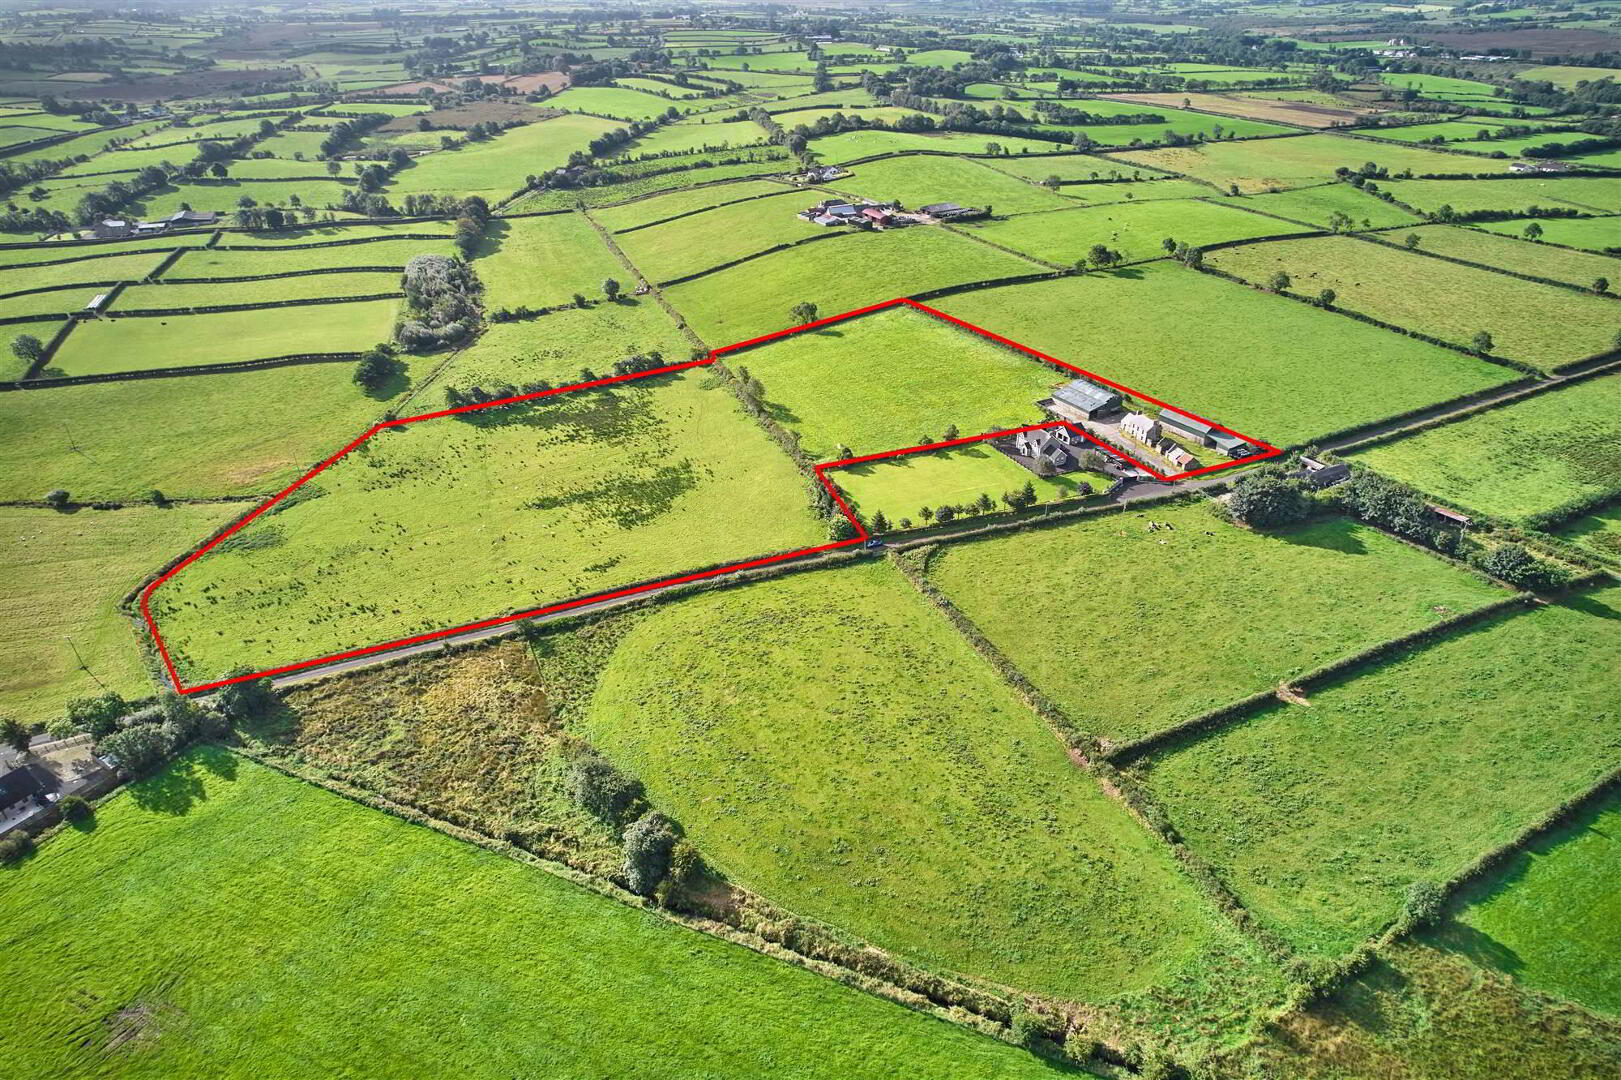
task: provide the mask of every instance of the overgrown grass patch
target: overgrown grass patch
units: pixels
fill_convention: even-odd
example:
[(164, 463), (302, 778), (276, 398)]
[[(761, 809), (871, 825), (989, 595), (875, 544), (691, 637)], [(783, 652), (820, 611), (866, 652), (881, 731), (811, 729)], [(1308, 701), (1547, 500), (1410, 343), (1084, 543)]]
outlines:
[[(363, 1075), (432, 1073), (447, 1054), (466, 1062), (469, 1077), (504, 1077), (529, 1068), (561, 1075), (792, 1074), (845, 1076), (1036, 1077), (1052, 1071), (1025, 1053), (737, 947), (683, 929), (527, 866), (353, 803), (215, 748), (205, 748), (100, 808), (94, 830), (66, 831), (20, 867), (6, 869), (0, 900), (19, 938), (3, 955), (6, 1011), (19, 1020), (0, 1036), (7, 1058), (20, 1075), (61, 1076), (111, 1072), (122, 1077), (292, 1075), (316, 1060)], [(446, 1000), (456, 1001), (457, 1023), (441, 1025)], [(416, 1037), (442, 1025), (432, 1041)]]
[(1417, 879), (1445, 880), (1614, 768), (1620, 686), (1610, 677), (1621, 641), (1621, 590), (1613, 587), (1495, 619), (1310, 694), (1310, 705), (1281, 705), (1152, 759), (1141, 776), (1191, 845), (1213, 863), (1261, 921), (1310, 954), (1341, 953), (1397, 915), (1407, 888)]
[(986, 442), (947, 450), (920, 453), (842, 468), (825, 474), (841, 488), (853, 510), (869, 522), (881, 511), (892, 524), (908, 518), (921, 525), (920, 508), (949, 504), (960, 507), (976, 501), (983, 493), (995, 501), (998, 510), (1007, 509), (1001, 501), (1002, 494), (1021, 490), (1028, 483), (1034, 486), (1039, 503), (1086, 496), (1079, 485), (1087, 484), (1094, 495), (1106, 491), (1113, 481), (1097, 472), (1079, 470), (1046, 478), (1034, 474)]

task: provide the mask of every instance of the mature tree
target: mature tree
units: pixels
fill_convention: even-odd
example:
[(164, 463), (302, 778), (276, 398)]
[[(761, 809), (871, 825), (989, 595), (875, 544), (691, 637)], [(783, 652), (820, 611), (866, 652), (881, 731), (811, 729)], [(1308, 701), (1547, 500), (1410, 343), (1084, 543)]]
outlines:
[(38, 361), (44, 354), (44, 343), (37, 337), (30, 334), (21, 334), (14, 338), (11, 348), (14, 356), (28, 364), (32, 364)]
[(937, 520), (943, 524), (948, 523), (955, 520), (958, 512), (956, 507), (951, 504), (945, 504), (938, 508), (935, 515)]
[(1178, 243), (1173, 237), (1167, 237), (1162, 240), (1162, 249), (1169, 255), (1175, 255), (1179, 249)]
[(458, 217), (455, 227), (455, 244), (464, 257), (471, 257), (478, 247), (483, 237), (483, 225), (471, 216), (465, 214)]
[(1290, 276), (1285, 272), (1280, 270), (1273, 274), (1268, 281), (1267, 288), (1275, 293), (1280, 293), (1290, 288), (1292, 282)]
[(133, 774), (145, 773), (156, 767), (176, 748), (177, 743), (166, 730), (168, 724), (144, 723), (120, 729), (97, 741), (96, 748), (99, 755), (114, 757), (126, 771)]
[(919, 509), (919, 518), (926, 524), (933, 521), (935, 516), (934, 510), (931, 507), (925, 506)]
[(603, 280), (602, 285), (602, 290), (607, 299), (611, 302), (616, 301), (621, 291), (621, 284), (615, 279), (610, 277)]
[(1609, 292), (1610, 284), (1607, 278), (1602, 276), (1596, 278), (1592, 284), (1592, 291), (1598, 294), (1605, 294)]
[(1297, 482), (1287, 477), (1280, 467), (1260, 468), (1235, 482), (1229, 501), (1229, 507), (1235, 519), (1256, 528), (1272, 528), (1301, 521), (1311, 513), (1313, 503)]
[(398, 358), (396, 351), (391, 345), (381, 344), (365, 353), (357, 364), (353, 376), (354, 382), (368, 390), (375, 391), (387, 385), (390, 380), (405, 371), (405, 363)]
[(1336, 211), (1328, 218), (1328, 227), (1335, 233), (1346, 231), (1354, 227), (1355, 222), (1350, 216), (1342, 211)]
[(1332, 308), (1337, 297), (1337, 293), (1332, 288), (1325, 288), (1319, 293), (1318, 302), (1321, 307), (1328, 308)]
[(670, 871), (672, 853), (678, 837), (669, 819), (655, 811), (647, 813), (631, 825), (624, 833), (624, 871), (630, 890), (640, 895), (651, 896)]
[(870, 530), (874, 533), (880, 533), (889, 531), (892, 525), (882, 511), (878, 511), (874, 516), (870, 524)]
[(1049, 175), (1043, 182), (1043, 186), (1050, 190), (1055, 191), (1061, 186), (1061, 178), (1056, 175)]
[[(280, 702), (269, 678), (256, 678), (228, 684), (218, 691), (214, 702), (220, 713), (230, 722), (239, 724), (264, 716)], [(232, 678), (249, 672), (239, 670), (230, 674)]]
[(63, 489), (53, 489), (45, 494), (44, 501), (50, 506), (57, 508), (65, 507), (69, 502), (71, 497), (69, 492)]
[(838, 542), (855, 539), (860, 535), (857, 527), (842, 514), (835, 514), (829, 521), (828, 534), (831, 541)]
[(32, 738), (30, 728), (13, 717), (5, 716), (0, 718), (0, 741), (9, 746), (20, 755), (27, 753)]
[(975, 503), (980, 512), (984, 513), (991, 512), (995, 507), (995, 502), (988, 493), (982, 492), (979, 496)]
[(954, 424), (949, 424), (944, 431), (942, 441), (950, 442), (959, 438), (960, 434), (958, 427)]
[(228, 175), (228, 166), (223, 162), (215, 162), (209, 168), (210, 175), (218, 179), (225, 179)]
[(1406, 248), (1410, 250), (1416, 249), (1420, 246), (1421, 239), (1419, 235), (1415, 233), (1408, 233), (1404, 241)]
[(65, 712), (65, 718), (73, 733), (87, 732), (99, 740), (116, 729), (118, 720), (131, 710), (120, 694), (110, 691), (97, 696), (81, 697), (68, 701)]
[(1494, 347), (1494, 339), (1488, 331), (1480, 330), (1475, 333), (1471, 340), (1472, 346), (1476, 352), (1483, 354), (1490, 353)]
[(1534, 221), (1526, 226), (1523, 231), (1523, 235), (1526, 239), (1534, 242), (1540, 240), (1544, 231), (1541, 225)]
[(817, 304), (806, 301), (797, 304), (790, 309), (790, 317), (799, 325), (806, 325), (815, 321), (818, 316)]
[(588, 300), (582, 293), (576, 292), (571, 297), (573, 303), (576, 308), (585, 309), (588, 305)]

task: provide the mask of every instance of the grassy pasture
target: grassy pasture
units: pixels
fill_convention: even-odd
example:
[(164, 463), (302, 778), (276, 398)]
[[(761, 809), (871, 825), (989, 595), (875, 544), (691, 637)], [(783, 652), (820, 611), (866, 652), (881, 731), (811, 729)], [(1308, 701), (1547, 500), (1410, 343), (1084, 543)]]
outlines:
[(961, 154), (985, 154), (989, 143), (996, 143), (1014, 154), (1031, 153), (1049, 153), (1064, 147), (1051, 141), (960, 132), (914, 133), (870, 130), (845, 132), (812, 140), (811, 149), (823, 162), (841, 163), (880, 154), (896, 153), (908, 150), (930, 150)]
[(1559, 535), (1612, 563), (1621, 562), (1621, 504), (1616, 504), (1576, 520), (1558, 529)]
[[(1397, 200), (1423, 212), (1432, 213), (1447, 204), (1460, 214), (1485, 210), (1492, 211), (1522, 212), (1532, 207), (1575, 209), (1584, 213), (1613, 213), (1621, 210), (1621, 187), (1611, 178), (1584, 177), (1548, 178), (1516, 177), (1512, 179), (1484, 181), (1456, 180), (1405, 180), (1380, 182), (1381, 190), (1389, 193)], [(1554, 219), (1543, 226), (1566, 224)], [(1571, 221), (1570, 226), (1582, 225), (1581, 221)]]
[(660, 282), (693, 273), (782, 244), (826, 233), (830, 230), (799, 218), (798, 211), (813, 203), (816, 193), (743, 202), (621, 235), (615, 241), (649, 281)]
[(985, 493), (999, 504), (1002, 493), (1020, 490), (1028, 482), (1033, 484), (1041, 503), (1074, 497), (1080, 481), (1089, 484), (1093, 493), (1105, 492), (1113, 480), (1098, 473), (1078, 471), (1047, 478), (1036, 476), (988, 444), (973, 444), (959, 448), (911, 455), (842, 468), (825, 474), (841, 488), (852, 508), (868, 523), (881, 511), (894, 524), (906, 517), (921, 525), (918, 513), (923, 506), (966, 505)]
[(393, 300), (303, 306), (291, 312), (273, 308), (189, 315), (87, 320), (73, 330), (56, 353), (45, 372), (72, 375), (235, 362), (296, 354), (364, 350), (390, 338), (400, 302)]
[(744, 367), (764, 384), (766, 402), (780, 423), (801, 434), (805, 451), (815, 459), (832, 459), (840, 445), (852, 448), (857, 456), (941, 439), (948, 424), (967, 434), (1003, 429), (1044, 419), (1035, 403), (1064, 378), (1045, 364), (909, 308), (895, 308), (787, 338), (724, 359), (733, 371)]
[[(114, 302), (112, 310), (177, 309), (204, 306), (399, 293), (401, 275), (397, 272), (356, 272), (293, 276), (260, 281), (163, 284), (140, 285), (126, 288)], [(296, 320), (304, 314), (302, 310), (295, 313), (283, 313), (285, 317)]]
[(680, 214), (758, 195), (780, 193), (788, 190), (783, 184), (767, 180), (741, 180), (735, 182), (669, 192), (615, 206), (606, 206), (593, 210), (593, 216), (608, 229), (616, 231), (642, 225)]
[(940, 309), (1172, 404), (1279, 446), (1302, 444), (1318, 436), (1508, 381), (1515, 374), (1508, 369), (1162, 262), (1110, 273), (976, 291), (938, 301)]
[(666, 297), (711, 345), (738, 341), (791, 325), (789, 309), (802, 300), (816, 304), (824, 316), (946, 285), (1032, 273), (1040, 269), (1021, 257), (1005, 254), (940, 229), (920, 228), (861, 234), (787, 250), (665, 290)]
[[(163, 237), (155, 243), (151, 240), (82, 243), (70, 241), (59, 241), (0, 251), (0, 272), (14, 267), (67, 259), (77, 259), (87, 255), (99, 257), (114, 255), (152, 253), (166, 254), (174, 248), (201, 246), (207, 242), (212, 233), (205, 231), (188, 231)], [(83, 265), (92, 265), (92, 260), (87, 260)]]
[(154, 568), (209, 534), (240, 509), (231, 503), (99, 511), (85, 509), (67, 513), (27, 507), (0, 507), (0, 646), (9, 658), (0, 677), (0, 712), (31, 724), (54, 718), (70, 698), (99, 693), (102, 686), (134, 699), (152, 692), (131, 623), (118, 609), (119, 601)]
[(1621, 485), (1621, 460), (1612, 449), (1621, 434), (1621, 377), (1612, 375), (1565, 387), (1369, 449), (1358, 456), (1367, 465), (1445, 499), (1493, 515), (1516, 518), (1547, 510), (1572, 500)]
[[(1279, 534), (1257, 533), (1216, 522), (1202, 503), (1146, 510), (942, 549), (930, 563), (930, 578), (1034, 683), (1070, 713), (1080, 728), (1116, 743), (1139, 738), (1349, 653), (1501, 598), (1503, 590), (1373, 531), (1336, 518)], [(1078, 626), (1090, 638), (1120, 646), (1109, 664), (1076, 663), (1073, 653), (1053, 647), (1053, 627)], [(1168, 619), (1175, 622), (1174, 638), (1198, 646), (1176, 649), (1147, 644), (1165, 638)], [(1173, 526), (1148, 531), (1149, 521)]]
[[(568, 308), (537, 319), (489, 325), (479, 339), (458, 354), (443, 376), (445, 383), (463, 391), (477, 385), (489, 392), (503, 383), (519, 387), (543, 381), (558, 386), (584, 381), (583, 368), (603, 377), (611, 372), (612, 364), (634, 353), (661, 352), (667, 364), (685, 361), (691, 350), (690, 344), (655, 301), (645, 297), (592, 305), (585, 309)], [(439, 401), (427, 401), (423, 408), (438, 407)]]
[(1507, 173), (1509, 162), (1460, 157), (1417, 148), (1375, 143), (1333, 134), (1315, 134), (1306, 136), (1250, 141), (1211, 143), (1201, 146), (1125, 152), (1110, 155), (1123, 162), (1144, 165), (1182, 173), (1211, 183), (1224, 190), (1235, 183), (1243, 194), (1307, 186), (1333, 180), (1336, 167), (1358, 168), (1370, 160), (1394, 173), (1411, 169), (1415, 175), (1458, 172)]
[(1279, 704), (1243, 722), (1165, 752), (1143, 768), (1143, 779), (1191, 845), (1213, 863), (1257, 917), (1307, 953), (1341, 953), (1396, 915), (1407, 887), (1417, 879), (1445, 880), (1483, 852), (1505, 842), (1562, 800), (1584, 790), (1614, 765), (1619, 686), (1609, 677), (1621, 639), (1621, 590), (1613, 587), (1492, 621), (1313, 693), (1310, 707)]
[(1570, 250), (1557, 245), (1525, 241), (1516, 232), (1497, 232), (1441, 225), (1421, 227), (1415, 231), (1420, 238), (1420, 250), (1458, 258), (1475, 263), (1562, 282), (1588, 289), (1597, 278), (1621, 274), (1621, 262), (1614, 257)]
[(1537, 989), (1580, 1002), (1611, 1016), (1621, 1015), (1621, 990), (1613, 976), (1613, 960), (1621, 951), (1621, 893), (1613, 887), (1621, 868), (1621, 802), (1613, 798), (1516, 855), (1503, 869), (1464, 893), (1453, 923), (1442, 927), (1436, 939)]
[(262, 205), (288, 205), (295, 194), (306, 206), (317, 208), (339, 205), (346, 190), (354, 186), (353, 178), (246, 180), (228, 178), (223, 180), (207, 179), (166, 186), (138, 200), (129, 211), (135, 216), (149, 218), (176, 213), (185, 204), (196, 210), (212, 210), (223, 214), (236, 211), (240, 198), (247, 196)]
[(972, 160), (944, 157), (916, 156), (886, 159), (856, 166), (853, 176), (832, 182), (833, 189), (883, 201), (900, 200), (908, 209), (939, 202), (953, 202), (966, 206), (987, 207), (1003, 215), (1059, 208), (1069, 204), (1063, 196), (1036, 185), (1005, 175)]
[(1621, 319), (1621, 310), (1610, 300), (1451, 263), (1348, 237), (1318, 237), (1246, 246), (1211, 253), (1206, 264), (1261, 285), (1279, 271), (1291, 278), (1290, 292), (1314, 297), (1325, 287), (1337, 292), (1336, 306), (1467, 347), (1478, 330), (1491, 332), (1497, 354), (1546, 368), (1610, 350)]
[(1069, 266), (1085, 256), (1092, 245), (1102, 243), (1122, 253), (1129, 262), (1163, 257), (1166, 253), (1162, 245), (1166, 238), (1196, 245), (1309, 231), (1306, 227), (1205, 202), (1192, 200), (1168, 200), (1139, 203), (1127, 202), (1076, 210), (1018, 216), (1007, 220), (966, 224), (965, 229), (983, 238), (1059, 265)]
[[(713, 184), (720, 188), (730, 188), (726, 181), (751, 180), (781, 174), (789, 169), (790, 163), (784, 158), (764, 158), (764, 154), (782, 152), (775, 148), (757, 148), (745, 152), (757, 158), (730, 165), (712, 165), (631, 178), (617, 184), (531, 193), (512, 204), (512, 210), (524, 212), (538, 210), (573, 208), (577, 206), (597, 207), (684, 189), (696, 184)], [(645, 163), (650, 168), (660, 162)]]
[[(0, 269), (0, 293), (72, 285), (94, 281), (140, 280), (158, 267), (168, 251), (143, 251), (92, 259), (81, 259), (49, 265), (28, 265)], [(59, 257), (71, 257), (66, 253)]]
[[(9, 318), (36, 315), (67, 315), (83, 308), (95, 295), (107, 291), (101, 288), (70, 287), (0, 300), (0, 317)], [(29, 326), (9, 327), (11, 335), (31, 334), (47, 342), (60, 323), (40, 323)], [(7, 349), (6, 355), (0, 358), (0, 371), (14, 371), (20, 374), (28, 367)]]
[[(215, 748), (205, 748), (103, 806), (93, 831), (67, 831), (19, 868), (7, 870), (0, 901), (20, 937), (4, 954), (7, 1014), (20, 1018), (0, 1039), (17, 1075), (149, 1077), (293, 1075), (307, 1071), (311, 1060), (358, 1075), (421, 1075), (453, 1056), (470, 1078), (503, 1077), (532, 1068), (557, 1076), (760, 1075), (879, 1077), (894, 1075), (1015, 1078), (1051, 1074), (1035, 1057), (734, 946), (691, 932), (529, 867), (363, 807)], [(158, 1018), (135, 1047), (107, 1048), (126, 1006), (151, 1009)], [(447, 998), (457, 1001), (458, 1021), (426, 1041), (412, 1036), (437, 1024)], [(423, 913), (436, 912), (434, 933), (423, 934)]]
[(734, 147), (756, 146), (766, 143), (765, 131), (751, 121), (729, 123), (692, 123), (667, 125), (637, 140), (624, 150), (619, 160), (627, 161), (641, 156), (665, 153), (685, 153)]
[(1367, 194), (1348, 184), (1333, 183), (1288, 191), (1241, 196), (1220, 196), (1224, 204), (1305, 222), (1325, 229), (1336, 212), (1347, 214), (1360, 226), (1365, 221), (1376, 228), (1418, 221), (1415, 215)]
[(577, 213), (493, 221), (474, 256), (473, 268), (485, 286), (484, 301), (486, 309), (551, 306), (568, 302), (576, 291), (594, 299), (602, 296), (602, 282), (609, 276), (621, 281), (629, 292), (635, 284), (586, 219)]
[(490, 412), (423, 422), (380, 434), (322, 474), (306, 499), (248, 525), (235, 543), (213, 550), (155, 593), (153, 611), (182, 673), (195, 681), (246, 664), (260, 669), (718, 564), (811, 545), (825, 536), (825, 526), (810, 515), (804, 484), (784, 455), (747, 419), (728, 392), (696, 373), (561, 396)]
[(572, 87), (548, 99), (546, 103), (548, 107), (632, 120), (654, 118), (673, 108), (680, 112), (690, 112), (694, 106), (686, 102), (670, 100), (637, 90), (614, 87)]
[(563, 166), (574, 150), (583, 150), (591, 140), (622, 125), (617, 122), (589, 116), (566, 115), (508, 130), (496, 138), (452, 151), (439, 151), (416, 160), (414, 165), (396, 174), (386, 192), (397, 201), (404, 194), (433, 192), (463, 196), (476, 193), (485, 196), (493, 205), (523, 187), (526, 177)]
[[(1119, 163), (1099, 156), (1071, 152), (1056, 155), (1030, 156), (1016, 154), (981, 160), (983, 165), (1038, 183), (1057, 175), (1061, 181), (1096, 180), (1100, 178), (1123, 177), (1129, 174), (1154, 179), (1160, 177), (1160, 173), (1122, 167)], [(1065, 194), (1076, 194), (1073, 190)]]
[(695, 843), (726, 876), (806, 915), (829, 921), (924, 963), (1075, 1000), (1100, 1001), (1164, 981), (1234, 944), (1157, 845), (1065, 755), (1060, 744), (891, 566), (871, 564), (823, 573), (793, 575), (656, 609), (636, 620), (607, 665), (589, 708), (575, 729), (645, 782), (653, 800), (682, 822)]

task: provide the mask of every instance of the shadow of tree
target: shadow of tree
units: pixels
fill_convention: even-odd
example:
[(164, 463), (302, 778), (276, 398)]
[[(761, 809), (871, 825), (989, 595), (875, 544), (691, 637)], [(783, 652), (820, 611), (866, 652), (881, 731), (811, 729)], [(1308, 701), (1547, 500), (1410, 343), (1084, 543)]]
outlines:
[(1477, 928), (1450, 918), (1444, 925), (1438, 927), (1424, 935), (1429, 943), (1467, 957), (1482, 966), (1509, 974), (1516, 974), (1524, 968), (1524, 961), (1516, 951)]
[(1327, 521), (1315, 522), (1288, 529), (1275, 531), (1271, 535), (1284, 542), (1300, 546), (1308, 546), (1355, 555), (1366, 554), (1368, 549), (1361, 529), (1348, 519), (1335, 518)]

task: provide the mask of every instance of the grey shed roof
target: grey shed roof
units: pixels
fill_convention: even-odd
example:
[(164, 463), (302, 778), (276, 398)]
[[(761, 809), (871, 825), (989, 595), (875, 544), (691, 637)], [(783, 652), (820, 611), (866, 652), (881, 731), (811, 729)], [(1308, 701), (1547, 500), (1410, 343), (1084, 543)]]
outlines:
[(938, 203), (925, 206), (919, 208), (919, 212), (929, 214), (948, 213), (962, 210), (964, 208), (957, 204), (949, 202)]
[(1217, 430), (1207, 423), (1179, 413), (1166, 410), (1161, 412), (1158, 418), (1163, 424), (1167, 424), (1182, 431), (1208, 437), (1213, 437), (1218, 434)]
[(1060, 387), (1053, 392), (1052, 397), (1061, 402), (1086, 411), (1096, 411), (1119, 403), (1121, 399), (1119, 394), (1111, 390), (1107, 390), (1085, 380), (1076, 379)]
[(1218, 430), (1211, 430), (1210, 436), (1216, 447), (1225, 450), (1247, 445), (1244, 440), (1234, 435)]

